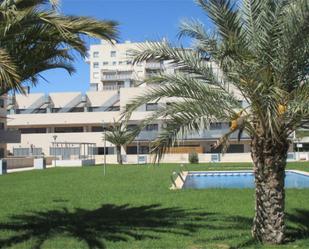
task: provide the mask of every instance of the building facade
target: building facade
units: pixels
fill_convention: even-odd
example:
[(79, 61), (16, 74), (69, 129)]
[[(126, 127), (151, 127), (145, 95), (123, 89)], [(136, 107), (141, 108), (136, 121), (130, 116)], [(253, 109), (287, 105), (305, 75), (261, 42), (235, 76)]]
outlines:
[[(119, 44), (102, 43), (90, 46), (88, 61), (90, 68), (90, 80), (89, 91), (85, 93), (75, 92), (51, 93), (47, 95), (38, 93), (25, 95), (9, 96), (7, 108), (8, 116), (7, 124), (10, 131), (21, 131), (21, 142), (9, 144), (7, 149), (10, 153), (16, 155), (28, 150), (34, 155), (42, 154), (51, 155), (52, 142), (76, 142), (96, 143), (95, 154), (99, 157), (104, 154), (103, 125), (109, 124), (118, 119), (128, 103), (135, 97), (140, 95), (151, 87), (142, 81), (158, 71), (165, 71), (173, 73), (175, 69), (165, 62), (153, 62), (149, 61), (132, 65), (131, 50), (139, 47), (140, 43), (127, 42)], [(221, 149), (213, 149), (211, 145), (225, 133), (229, 130), (229, 122), (212, 123), (209, 130), (202, 131), (198, 134), (193, 134), (189, 136), (171, 150), (171, 153), (187, 153), (193, 150), (199, 153), (218, 153)], [(131, 155), (138, 154), (147, 154), (149, 150), (149, 144), (155, 138), (162, 128), (163, 120), (158, 120), (145, 128), (130, 145), (123, 149), (123, 154)], [(134, 111), (128, 124), (133, 127), (138, 124), (153, 111), (161, 105), (166, 105), (172, 100), (162, 100), (157, 103), (148, 103)], [(228, 153), (240, 153), (249, 151), (250, 141), (245, 134), (239, 143), (234, 135)], [(115, 154), (114, 145), (106, 142), (106, 154)]]

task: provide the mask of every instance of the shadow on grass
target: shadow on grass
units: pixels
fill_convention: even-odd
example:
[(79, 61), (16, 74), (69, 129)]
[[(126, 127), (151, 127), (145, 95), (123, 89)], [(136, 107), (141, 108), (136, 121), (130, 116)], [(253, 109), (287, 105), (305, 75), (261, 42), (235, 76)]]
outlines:
[[(194, 237), (194, 233), (201, 229), (209, 230), (214, 236), (204, 240), (201, 238), (195, 241), (199, 244), (215, 243), (222, 241), (232, 242), (234, 239), (243, 240), (238, 245), (228, 248), (246, 248), (251, 246), (256, 243), (249, 236), (241, 237), (245, 234), (249, 235), (252, 222), (251, 218), (239, 216), (226, 216), (221, 214), (200, 212), (197, 210), (186, 210), (179, 208), (164, 208), (159, 205), (151, 205), (134, 207), (127, 205), (120, 205), (106, 204), (97, 209), (93, 210), (80, 209), (70, 210), (65, 208), (41, 212), (35, 212), (23, 215), (18, 215), (11, 217), (10, 221), (6, 223), (0, 223), (0, 232), (11, 234), (6, 238), (1, 235), (0, 244), (0, 248), (5, 248), (24, 243), (30, 243), (32, 249), (41, 249), (45, 241), (61, 237), (66, 237), (81, 241), (86, 243), (89, 249), (102, 249), (106, 248), (105, 242), (110, 241), (114, 242), (121, 241), (151, 239), (160, 239), (161, 235), (165, 233), (172, 234), (176, 236), (190, 236), (189, 240)], [(287, 215), (289, 222), (292, 226), (288, 226), (288, 237), (295, 239), (309, 238), (309, 211), (305, 210), (296, 210), (295, 213)], [(223, 231), (228, 231), (228, 233), (218, 236), (215, 235), (218, 230)]]
[(298, 239), (305, 239), (309, 238), (309, 210), (301, 209), (295, 209), (294, 213), (288, 213), (287, 215), (287, 219), (291, 225), (290, 224), (287, 228), (287, 236), (288, 240), (293, 241), (297, 240)]
[(159, 239), (160, 234), (165, 233), (177, 234), (184, 236), (190, 236), (201, 227), (199, 221), (214, 214), (208, 213), (188, 212), (182, 209), (176, 208), (163, 208), (158, 205), (153, 205), (134, 207), (127, 205), (123, 205), (119, 206), (111, 204), (107, 204), (95, 210), (76, 209), (72, 211), (65, 208), (58, 210), (54, 210), (13, 216), (9, 222), (0, 224), (0, 232), (12, 232), (16, 234), (8, 238), (0, 239), (0, 248), (5, 248), (32, 240), (31, 241), (33, 249), (40, 249), (45, 241), (60, 236), (71, 237), (86, 243), (89, 249), (99, 249), (106, 248), (104, 241), (126, 241), (132, 238), (136, 240), (148, 239)]

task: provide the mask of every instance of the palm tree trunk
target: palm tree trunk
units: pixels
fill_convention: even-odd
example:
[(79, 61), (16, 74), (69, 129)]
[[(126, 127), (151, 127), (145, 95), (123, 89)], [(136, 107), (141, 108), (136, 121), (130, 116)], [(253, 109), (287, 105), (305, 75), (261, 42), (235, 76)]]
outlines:
[(121, 154), (121, 146), (117, 145), (116, 147), (117, 155), (117, 162), (122, 165), (123, 164)]
[(284, 138), (282, 142), (274, 142), (270, 137), (257, 137), (252, 138), (251, 147), (251, 153), (254, 165), (255, 183), (256, 186), (255, 191), (255, 217), (253, 223), (252, 233), (254, 238), (263, 243), (278, 244), (283, 243), (285, 232), (285, 216), (284, 212), (285, 204), (285, 195), (284, 184), (286, 161), (289, 144), (288, 140)]

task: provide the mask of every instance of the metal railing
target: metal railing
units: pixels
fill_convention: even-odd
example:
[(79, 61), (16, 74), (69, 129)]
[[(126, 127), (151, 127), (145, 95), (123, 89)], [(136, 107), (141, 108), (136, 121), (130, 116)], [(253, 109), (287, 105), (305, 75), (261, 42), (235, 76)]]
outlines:
[(87, 97), (85, 96), (79, 95), (74, 98), (66, 105), (59, 110), (59, 113), (63, 113), (68, 112), (72, 109), (77, 106), (81, 103), (83, 102), (87, 102)]
[(157, 70), (163, 69), (163, 64), (159, 62), (147, 62), (145, 66), (146, 69)]
[(36, 100), (33, 104), (23, 111), (22, 112), (21, 114), (28, 114), (32, 113), (46, 103), (49, 103), (50, 101), (50, 97), (48, 96), (42, 96), (37, 100)]
[(119, 90), (120, 88), (124, 88), (124, 85), (109, 85), (107, 86), (103, 86), (103, 90), (111, 91), (115, 90)]
[(134, 77), (132, 73), (128, 74), (104, 74), (103, 72), (101, 79), (103, 81), (107, 81), (124, 80), (129, 80), (134, 79)]
[(13, 148), (13, 155), (19, 157), (36, 156), (42, 156), (42, 148)]

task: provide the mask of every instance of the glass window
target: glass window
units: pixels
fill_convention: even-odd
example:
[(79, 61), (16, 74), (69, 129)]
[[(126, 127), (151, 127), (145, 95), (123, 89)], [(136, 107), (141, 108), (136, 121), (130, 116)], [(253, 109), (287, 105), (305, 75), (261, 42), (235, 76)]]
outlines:
[(127, 127), (128, 130), (133, 130), (138, 128), (138, 125), (136, 124), (131, 124), (127, 125)]
[(92, 132), (103, 132), (103, 127), (101, 126), (92, 126), (91, 129)]
[(116, 57), (116, 51), (111, 51), (110, 55), (112, 56), (110, 57)]
[(210, 126), (210, 130), (218, 130), (222, 129), (222, 123), (220, 122), (213, 122), (215, 123), (211, 123)]
[(99, 63), (98, 62), (94, 62), (93, 64), (93, 68), (97, 68), (95, 69), (99, 68)]
[(109, 62), (105, 61), (104, 60), (103, 65), (108, 65), (108, 63)]
[(43, 133), (47, 133), (47, 128), (21, 128), (20, 131), (22, 134), (28, 134)]
[(131, 65), (132, 63), (133, 62), (129, 60), (128, 62), (127, 60), (127, 65)]
[(118, 63), (119, 65), (123, 65), (121, 64), (124, 62), (120, 61)]
[(99, 57), (99, 53), (100, 52), (96, 51), (94, 52), (93, 53), (93, 58), (98, 58)]
[(158, 124), (148, 124), (147, 126), (146, 124), (145, 130), (148, 131), (158, 131)]
[(55, 133), (64, 133), (79, 132), (83, 132), (83, 127), (55, 127)]
[(158, 109), (158, 104), (156, 103), (147, 103), (146, 106), (146, 111), (154, 111)]
[(112, 65), (117, 65), (117, 62), (115, 61), (113, 61)]

